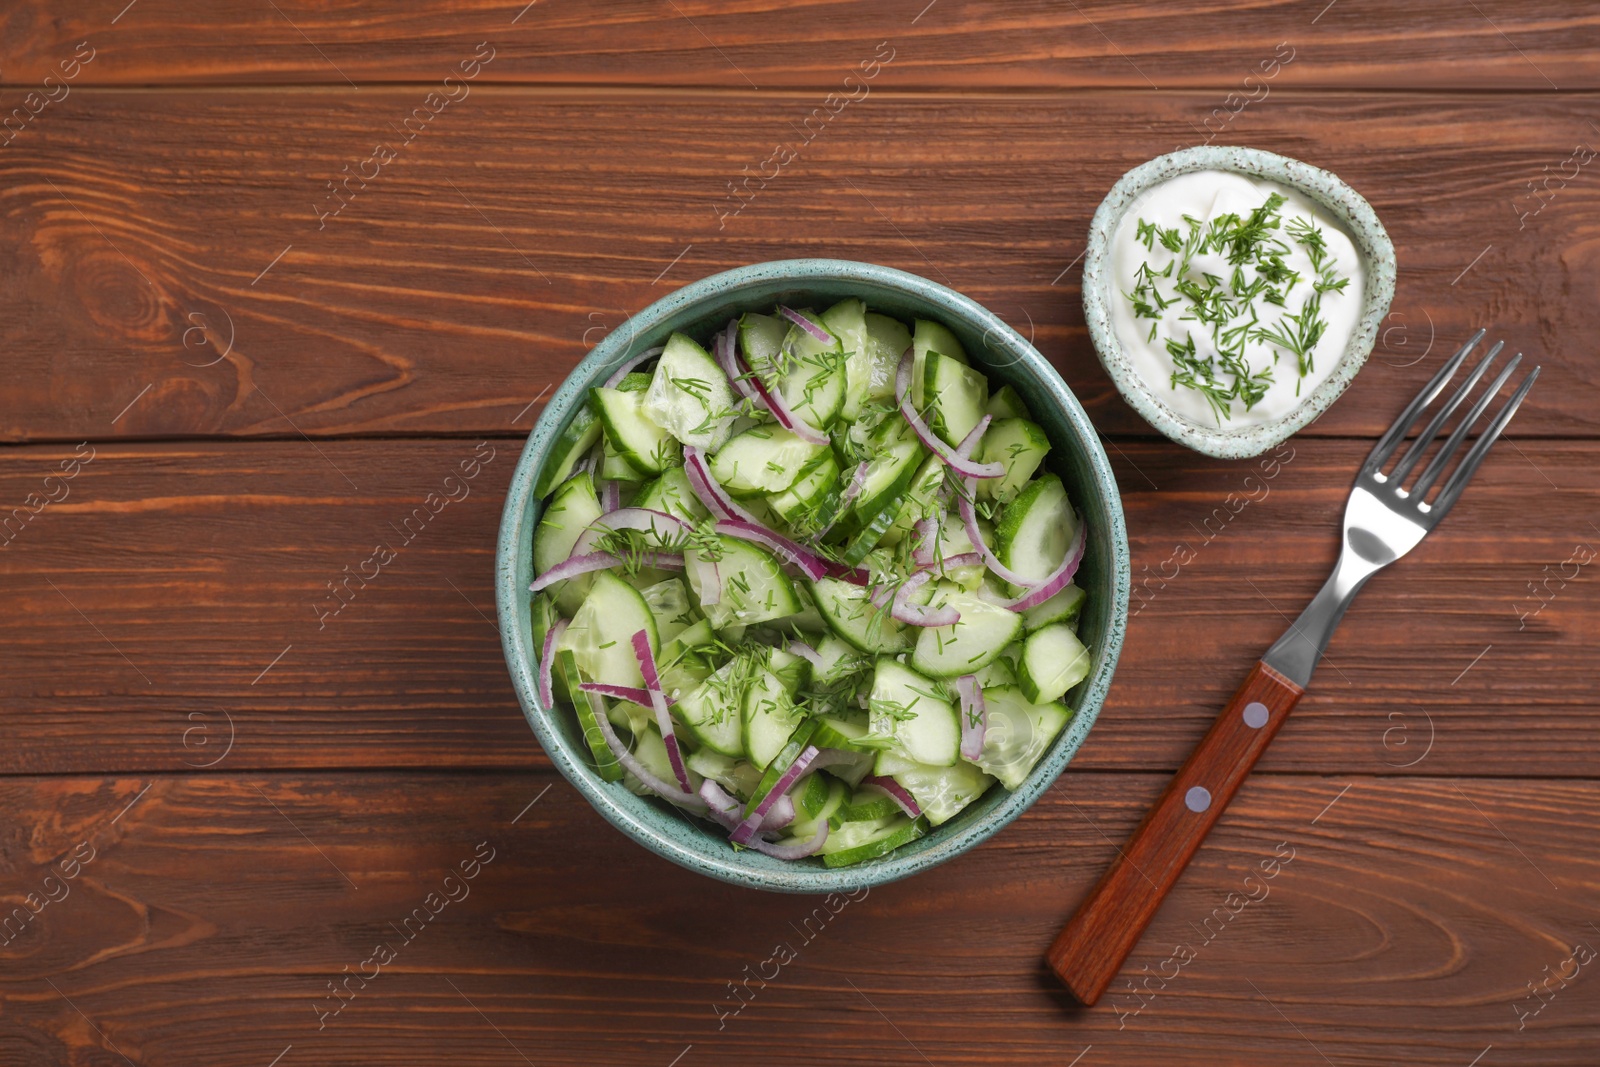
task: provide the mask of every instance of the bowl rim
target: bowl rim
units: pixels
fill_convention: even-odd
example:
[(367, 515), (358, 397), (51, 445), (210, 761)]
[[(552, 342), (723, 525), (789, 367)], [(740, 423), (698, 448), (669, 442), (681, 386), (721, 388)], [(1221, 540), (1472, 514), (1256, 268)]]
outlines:
[[(1131, 582), (1131, 563), (1119, 488), (1098, 435), (1083, 408), (1048, 361), (1007, 324), (972, 299), (920, 276), (865, 262), (828, 259), (794, 259), (756, 263), (703, 277), (647, 306), (610, 333), (583, 358), (555, 391), (528, 437), (509, 486), (499, 529), (495, 568), (497, 614), (506, 662), (523, 714), (554, 766), (608, 822), (653, 852), (695, 872), (743, 886), (795, 893), (845, 892), (888, 883), (933, 866), (982, 843), (1022, 813), (1055, 781), (1082, 743), (1104, 703), (1123, 644)], [(810, 282), (863, 282), (889, 287), (946, 309), (970, 328), (993, 337), (1025, 367), (1076, 433), (1104, 506), (1110, 542), (1106, 547), (1113, 596), (1099, 666), (1086, 681), (1075, 715), (1022, 785), (987, 813), (944, 841), (936, 840), (937, 828), (922, 840), (933, 842), (912, 856), (896, 854), (855, 866), (833, 869), (801, 864), (768, 871), (743, 865), (721, 839), (705, 836), (723, 847), (721, 853), (697, 851), (640, 823), (626, 805), (650, 801), (602, 782), (582, 757), (573, 754), (537, 702), (537, 668), (531, 656), (531, 625), (516, 578), (520, 537), (539, 467), (551, 441), (565, 425), (590, 384), (634, 355), (634, 343), (672, 316), (710, 300), (735, 300), (746, 285), (773, 280), (789, 281), (802, 290)]]
[[(1373, 208), (1360, 194), (1333, 173), (1283, 155), (1249, 147), (1201, 145), (1158, 156), (1126, 172), (1102, 200), (1091, 222), (1083, 271), (1082, 294), (1086, 321), (1098, 358), (1126, 401), (1149, 423), (1168, 438), (1204, 454), (1225, 459), (1251, 458), (1277, 446), (1320, 416), (1342, 394), (1369, 357), (1395, 292), (1396, 259), (1392, 242)], [(1203, 426), (1176, 412), (1143, 380), (1123, 351), (1113, 325), (1110, 303), (1112, 241), (1126, 210), (1149, 189), (1172, 178), (1210, 168), (1276, 181), (1302, 192), (1334, 215), (1348, 229), (1368, 269), (1361, 317), (1331, 373), (1309, 396), (1287, 414), (1266, 423), (1228, 429)]]

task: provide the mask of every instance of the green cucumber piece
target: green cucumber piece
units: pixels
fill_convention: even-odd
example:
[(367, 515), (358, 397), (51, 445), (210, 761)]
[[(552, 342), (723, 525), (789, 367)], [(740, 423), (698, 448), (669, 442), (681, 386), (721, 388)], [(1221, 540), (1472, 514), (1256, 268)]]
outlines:
[(623, 776), (623, 768), (610, 748), (598, 723), (598, 715), (605, 713), (602, 699), (598, 695), (581, 691), (579, 687), (583, 679), (572, 651), (564, 649), (557, 652), (552, 670), (553, 676), (563, 680), (575, 709), (577, 719), (586, 744), (595, 760), (596, 772), (602, 780), (610, 782), (619, 781)]
[[(900, 321), (885, 315), (870, 312), (865, 315), (866, 339), (866, 370), (863, 378), (865, 387), (860, 399), (864, 405), (865, 401), (884, 402), (892, 400), (897, 369), (905, 351), (912, 346), (912, 332)], [(856, 391), (852, 383), (851, 392)]]
[(1057, 701), (1089, 674), (1091, 663), (1089, 652), (1068, 624), (1054, 623), (1031, 633), (1024, 642), (1019, 674), (1020, 688), (1029, 701), (1037, 705)]
[(905, 504), (879, 543), (891, 547), (899, 543), (917, 522), (939, 513), (940, 509), (936, 498), (937, 490), (944, 484), (946, 465), (937, 455), (929, 455), (915, 473), (905, 492)]
[(777, 424), (765, 424), (750, 428), (730, 439), (711, 459), (711, 473), (727, 491), (737, 496), (780, 493), (794, 485), (803, 471), (828, 449), (827, 445), (810, 444)]
[(831, 631), (822, 636), (816, 644), (816, 650), (821, 661), (821, 666), (814, 668), (815, 681), (821, 685), (832, 685), (860, 669), (866, 662), (857, 649)]
[[(791, 838), (805, 841), (814, 837), (821, 823), (827, 822), (831, 825), (836, 813), (848, 802), (852, 791), (844, 782), (823, 773), (814, 773), (808, 776), (808, 783), (804, 788), (802, 798), (796, 802), (796, 820), (784, 829)], [(819, 785), (822, 790), (823, 798), (820, 804), (814, 804), (814, 795)]]
[(685, 757), (685, 766), (704, 778), (713, 780), (740, 799), (747, 797), (754, 789), (759, 780), (761, 771), (743, 760), (730, 757), (707, 748), (702, 748)]
[(995, 686), (1016, 684), (1016, 663), (1021, 657), (1021, 644), (1010, 646), (986, 666), (974, 673), (981, 689)]
[(895, 800), (880, 790), (858, 790), (851, 795), (848, 802), (839, 808), (830, 819), (830, 829), (837, 830), (846, 823), (875, 822), (886, 822), (901, 814), (901, 809)]
[(869, 705), (871, 738), (882, 741), (915, 761), (935, 766), (951, 766), (959, 759), (960, 727), (954, 704), (940, 695), (940, 688), (936, 683), (888, 657), (880, 657), (876, 663)]
[(638, 471), (646, 475), (659, 474), (669, 467), (682, 465), (682, 446), (674, 436), (647, 417), (643, 411), (645, 392), (595, 387), (591, 392), (603, 423), (607, 440), (618, 455)]
[[(636, 734), (633, 750), (634, 757), (657, 778), (669, 782), (674, 781), (675, 773), (661, 736), (652, 724)], [(653, 796), (653, 792), (630, 773), (626, 773), (623, 781), (632, 792), (642, 796)], [(689, 773), (691, 791), (698, 791), (697, 775)]]
[(726, 374), (703, 348), (685, 335), (675, 332), (669, 337), (660, 356), (642, 405), (642, 415), (683, 444), (707, 450), (718, 448), (727, 439), (734, 414), (735, 398)]
[(576, 542), (583, 532), (601, 516), (601, 507), (590, 476), (586, 472), (562, 482), (541, 515), (533, 537), (532, 551), (535, 574), (542, 574), (569, 558)]
[[(848, 823), (831, 833), (821, 849), (825, 866), (835, 868), (852, 865), (885, 855), (902, 846), (923, 836), (927, 827), (926, 821), (921, 819), (914, 820), (901, 815), (885, 824), (870, 823)], [(864, 827), (866, 832), (855, 832), (852, 827)]]
[(1069, 584), (1043, 603), (1023, 612), (1025, 630), (1031, 632), (1056, 623), (1075, 624), (1081, 613), (1086, 597), (1085, 591), (1073, 583)]
[(640, 591), (656, 623), (658, 639), (663, 645), (680, 635), (696, 620), (687, 588), (680, 578), (670, 578), (649, 586)]
[(1001, 686), (983, 689), (987, 719), (984, 746), (978, 759), (971, 762), (996, 778), (1008, 791), (1017, 789), (1074, 714), (1060, 703), (1034, 704), (1028, 701), (1019, 687)]
[(767, 763), (761, 779), (749, 798), (744, 811), (744, 817), (748, 818), (771, 792), (783, 775), (792, 768), (795, 761), (805, 750), (815, 729), (815, 723), (808, 719), (802, 719), (795, 726), (792, 732), (777, 752)]
[(810, 308), (801, 308), (797, 312), (830, 333), (830, 341), (820, 341), (796, 324), (792, 324), (783, 342), (778, 360), (755, 368), (781, 396), (783, 402), (796, 417), (819, 429), (827, 428), (839, 417), (846, 399), (847, 363), (841, 340)]
[(600, 436), (602, 427), (596, 407), (591, 400), (586, 400), (550, 448), (546, 456), (534, 488), (534, 497), (541, 499), (568, 479), (577, 463), (590, 451)]
[(931, 350), (925, 358), (923, 369), (924, 382), (922, 410), (930, 428), (950, 445), (957, 446), (984, 416), (988, 397), (988, 380), (979, 372), (950, 357)]
[(599, 481), (617, 481), (625, 485), (639, 485), (649, 477), (616, 451), (608, 437), (602, 435), (603, 460), (599, 470)]
[(872, 352), (869, 347), (866, 307), (861, 300), (847, 297), (822, 313), (822, 324), (839, 339), (844, 357), (844, 393), (840, 417), (852, 421), (858, 418), (863, 404), (870, 399), (869, 392), (872, 381), (874, 365)]
[(1008, 384), (991, 394), (986, 411), (997, 420), (1008, 418), (1031, 419), (1030, 412), (1016, 391)]
[(1029, 484), (1006, 508), (996, 529), (997, 556), (1006, 567), (1030, 581), (1041, 581), (1051, 575), (1060, 565), (1076, 533), (1076, 520), (1063, 485), (1056, 475), (1047, 473)]
[(913, 357), (912, 377), (910, 392), (914, 407), (920, 412), (925, 410), (926, 400), (924, 393), (924, 369), (926, 357), (930, 350), (966, 365), (969, 361), (961, 344), (944, 325), (929, 320), (915, 319), (912, 341)]
[(950, 767), (932, 767), (903, 758), (886, 751), (878, 757), (875, 773), (889, 775), (910, 794), (931, 826), (941, 825), (983, 795), (996, 779), (963, 759)]
[(542, 654), (546, 637), (550, 630), (561, 617), (550, 591), (546, 590), (533, 597), (530, 601), (530, 623), (532, 644), (536, 657)]
[(858, 526), (864, 527), (889, 504), (901, 501), (916, 474), (918, 464), (924, 453), (923, 447), (907, 424), (897, 417), (891, 421), (887, 420), (872, 437), (872, 452), (861, 489), (851, 508)]
[(1035, 474), (1051, 447), (1048, 438), (1039, 426), (1023, 418), (1007, 418), (994, 421), (985, 433), (979, 453), (980, 460), (986, 463), (999, 462), (1007, 472), (1001, 477), (978, 480), (979, 493), (1003, 503), (1013, 500)]
[(841, 497), (841, 469), (831, 449), (823, 449), (799, 474), (797, 478), (789, 488), (769, 496), (767, 501), (773, 511), (792, 527), (803, 532), (808, 529), (818, 529), (831, 518), (835, 507), (830, 506)]
[(899, 652), (911, 646), (911, 639), (903, 625), (872, 603), (868, 589), (839, 579), (825, 577), (809, 584), (817, 608), (833, 632), (860, 651), (871, 654)]
[(782, 753), (804, 718), (804, 709), (796, 704), (790, 690), (772, 670), (757, 671), (744, 697), (742, 710), (743, 748), (752, 763), (765, 769)]
[(744, 358), (751, 368), (764, 368), (772, 366), (777, 360), (783, 344), (792, 325), (787, 319), (755, 313), (746, 313), (741, 317), (738, 329), (740, 349)]
[(921, 628), (911, 659), (912, 667), (934, 678), (949, 678), (976, 672), (994, 661), (1022, 632), (1023, 620), (1020, 614), (961, 591), (943, 591), (933, 599), (934, 604), (954, 608), (960, 615), (960, 620), (949, 626)]
[[(804, 606), (794, 584), (783, 572), (776, 558), (758, 545), (719, 534), (712, 548), (692, 546), (686, 551), (687, 575), (696, 600), (714, 629), (721, 631), (735, 625), (750, 625), (797, 614)], [(721, 596), (716, 603), (705, 603), (706, 591), (700, 587), (701, 563), (714, 564), (721, 578)]]
[(660, 511), (691, 523), (698, 522), (709, 514), (690, 486), (684, 467), (672, 467), (641, 487), (631, 506)]
[(647, 632), (652, 653), (658, 653), (660, 645), (655, 619), (642, 595), (611, 572), (595, 571), (593, 585), (564, 635), (564, 645), (573, 651), (577, 664), (585, 676), (597, 682), (622, 686), (643, 687), (643, 677), (632, 643), (633, 635), (642, 629)]
[(672, 638), (663, 640), (659, 660), (660, 664), (669, 666), (683, 657), (693, 649), (711, 645), (715, 642), (715, 634), (709, 622), (704, 619), (699, 619)]
[(819, 715), (815, 720), (817, 729), (811, 741), (820, 748), (828, 748), (869, 753), (875, 750), (869, 746), (859, 745), (859, 740), (867, 734), (867, 725), (864, 719), (839, 714)]
[(742, 706), (744, 694), (736, 685), (740, 666), (733, 660), (717, 670), (699, 686), (673, 706), (673, 714), (695, 741), (706, 748), (730, 758), (744, 757)]

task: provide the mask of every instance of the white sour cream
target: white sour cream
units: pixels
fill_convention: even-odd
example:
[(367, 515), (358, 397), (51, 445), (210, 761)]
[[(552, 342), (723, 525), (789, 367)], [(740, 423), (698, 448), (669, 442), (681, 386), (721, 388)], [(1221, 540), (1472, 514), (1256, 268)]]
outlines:
[[(1304, 402), (1336, 366), (1360, 318), (1364, 295), (1364, 266), (1352, 240), (1324, 208), (1293, 188), (1228, 172), (1202, 171), (1177, 176), (1146, 191), (1124, 214), (1114, 236), (1112, 252), (1112, 321), (1119, 343), (1136, 372), (1173, 411), (1199, 426), (1243, 427), (1276, 420)], [(1240, 233), (1228, 215), (1247, 223), (1274, 193), (1283, 198), (1276, 227), (1262, 227), (1260, 242), (1207, 241), (1209, 233)], [(1140, 234), (1141, 222), (1189, 242), (1198, 231), (1200, 248), (1191, 254), (1166, 248), (1157, 234)], [(1194, 301), (1176, 290), (1181, 277), (1205, 295), (1198, 316)], [(1306, 328), (1323, 322), (1321, 337), (1308, 347)], [(1273, 254), (1299, 279), (1291, 282), (1271, 261)], [(1258, 330), (1289, 339), (1293, 348), (1260, 337)], [(1193, 351), (1174, 358), (1167, 342), (1186, 348), (1192, 339)], [(1207, 388), (1172, 383), (1175, 371)], [(1247, 295), (1260, 278), (1263, 286), (1251, 300), (1240, 297), (1236, 285)], [(1230, 263), (1230, 257), (1254, 249), (1243, 263)], [(1348, 279), (1341, 290), (1326, 288), (1327, 282)], [(1142, 315), (1130, 295), (1138, 293), (1145, 310)], [(1268, 294), (1282, 296), (1282, 307), (1267, 300)], [(1318, 302), (1306, 316), (1306, 304), (1314, 295)], [(1260, 394), (1247, 409), (1245, 394)], [(1326, 287), (1319, 295), (1312, 284), (1319, 281)], [(1305, 349), (1305, 374), (1298, 349)], [(1184, 216), (1200, 222), (1197, 231)]]

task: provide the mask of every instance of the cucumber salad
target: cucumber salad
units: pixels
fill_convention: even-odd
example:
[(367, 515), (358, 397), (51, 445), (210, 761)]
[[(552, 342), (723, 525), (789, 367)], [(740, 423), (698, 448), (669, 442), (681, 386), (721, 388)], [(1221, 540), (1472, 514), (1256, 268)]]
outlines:
[(1071, 582), (1084, 552), (1085, 530), (1059, 477), (1041, 468), (1051, 444), (1009, 385), (993, 391), (950, 330), (933, 321), (899, 322), (848, 298), (821, 312), (783, 307), (733, 320), (704, 347), (681, 332), (625, 362), (590, 396), (553, 446), (533, 491), (547, 502), (533, 538), (532, 618), (541, 705), (571, 707), (598, 776), (725, 827), (732, 845), (790, 861), (817, 855), (830, 868), (880, 857), (950, 819), (994, 785), (1016, 789), (1074, 714), (1061, 700), (1090, 671), (1090, 655), (1075, 633), (1086, 594)]

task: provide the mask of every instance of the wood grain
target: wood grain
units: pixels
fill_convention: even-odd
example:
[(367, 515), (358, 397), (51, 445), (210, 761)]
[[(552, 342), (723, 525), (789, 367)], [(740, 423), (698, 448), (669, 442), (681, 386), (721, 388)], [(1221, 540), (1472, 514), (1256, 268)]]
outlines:
[(93, 42), (98, 55), (79, 75), (80, 84), (325, 83), (342, 87), (389, 81), (437, 81), (484, 39), (500, 52), (485, 76), (506, 82), (695, 85), (732, 89), (835, 86), (879, 40), (891, 40), (899, 53), (884, 82), (900, 88), (1216, 87), (1231, 91), (1285, 40), (1297, 51), (1280, 76), (1285, 85), (1354, 88), (1578, 89), (1600, 85), (1589, 50), (1600, 22), (1592, 11), (1554, 1), (1390, 4), (1377, 0), (1181, 3), (1155, 10), (1135, 2), (961, 4), (951, 0), (906, 0), (868, 5), (819, 0), (793, 4), (684, 2), (568, 3), (546, 0), (430, 0), (387, 9), (381, 19), (358, 7), (289, 2), (274, 5), (228, 0), (201, 5), (141, 3), (118, 15), (118, 2), (64, 11), (42, 0), (10, 4), (0, 29), (7, 56), (5, 82), (32, 88), (84, 39)]
[(1094, 1006), (1123, 967), (1133, 949), (1301, 696), (1302, 687), (1258, 661), (1149, 811), (1054, 941), (1046, 956), (1051, 970), (1083, 1005)]
[[(1127, 971), (1143, 1000), (1119, 979), (1097, 1011), (1073, 1010), (1038, 960), (1054, 929), (1164, 784), (1163, 775), (1071, 772), (1016, 823), (976, 851), (914, 879), (847, 900), (757, 893), (710, 882), (649, 854), (608, 826), (561, 780), (547, 774), (301, 775), (11, 779), (0, 786), (12, 822), (0, 848), (6, 904), (15, 905), (84, 840), (96, 850), (61, 901), (49, 904), (0, 952), (4, 1055), (19, 1063), (137, 1063), (352, 1064), (476, 1063), (743, 1064), (787, 1048), (802, 1062), (984, 1064), (1069, 1061), (1092, 1044), (1084, 1063), (1305, 1064), (1463, 1066), (1492, 1043), (1494, 1063), (1546, 1067), (1587, 1063), (1600, 1036), (1600, 1007), (1587, 966), (1519, 1031), (1515, 1005), (1538, 1004), (1526, 988), (1600, 936), (1587, 923), (1600, 874), (1595, 851), (1571, 846), (1600, 832), (1600, 787), (1593, 782), (1252, 777), (1153, 925)], [(327, 984), (359, 970), (381, 942), (397, 954), (333, 1016)], [(461, 895), (427, 922), (396, 930), (432, 893)], [(451, 890), (444, 880), (482, 846), (493, 858)], [(1145, 975), (1172, 974), (1174, 945), (1194, 956), (1163, 984)], [(742, 1008), (729, 986), (758, 973)], [(798, 955), (780, 969), (771, 961), (780, 943)]]
[[(1188, 143), (1214, 103), (1210, 94), (1112, 92), (978, 96), (875, 93), (835, 115), (794, 161), (745, 201), (729, 193), (824, 103), (818, 93), (728, 94), (482, 88), (436, 115), (408, 146), (394, 130), (425, 98), (418, 88), (369, 87), (357, 93), (323, 90), (159, 92), (83, 89), (45, 111), (0, 152), (0, 280), (10, 299), (0, 332), (9, 374), (0, 439), (73, 441), (111, 436), (483, 434), (530, 426), (542, 394), (627, 315), (694, 278), (749, 262), (810, 255), (863, 259), (908, 269), (967, 292), (1035, 339), (1107, 433), (1148, 433), (1099, 368), (1083, 327), (1077, 270), (1090, 217), (1107, 190), (1133, 164)], [(1375, 435), (1457, 340), (1482, 323), (1545, 365), (1545, 377), (1517, 419), (1520, 434), (1592, 436), (1596, 372), (1587, 341), (1600, 333), (1599, 185), (1582, 169), (1534, 216), (1526, 183), (1557, 172), (1576, 144), (1594, 136), (1585, 95), (1310, 94), (1284, 91), (1243, 112), (1218, 141), (1278, 150), (1335, 170), (1372, 200), (1397, 243), (1400, 289), (1369, 370), (1308, 433)], [(350, 172), (373, 173), (375, 143), (398, 153), (337, 217), (328, 183)]]
[[(223, 768), (546, 767), (512, 695), (493, 618), (492, 559), (501, 503), (521, 442), (495, 439), (493, 459), (406, 545), (399, 526), (478, 449), (468, 440), (100, 444), (60, 500), (31, 518), (0, 552), (9, 610), (0, 615), (0, 702), (8, 711), (0, 773), (180, 771), (217, 760), (233, 728)], [(1410, 556), (1373, 580), (1356, 600), (1300, 706), (1265, 758), (1263, 769), (1317, 773), (1569, 776), (1590, 774), (1596, 725), (1590, 695), (1600, 683), (1600, 603), (1579, 546), (1595, 551), (1600, 444), (1526, 439), (1500, 444), (1452, 515)], [(1110, 458), (1125, 495), (1137, 599), (1115, 686), (1077, 765), (1092, 769), (1174, 770), (1253, 663), (1323, 582), (1337, 550), (1337, 523), (1365, 442), (1298, 439), (1271, 464), (1218, 464), (1166, 443), (1114, 441)], [(0, 452), (0, 520), (38, 491), (73, 448), (33, 446)], [(398, 544), (400, 557), (369, 583), (343, 585), (381, 541)], [(338, 583), (349, 604), (324, 620), (335, 605), (327, 583)]]

